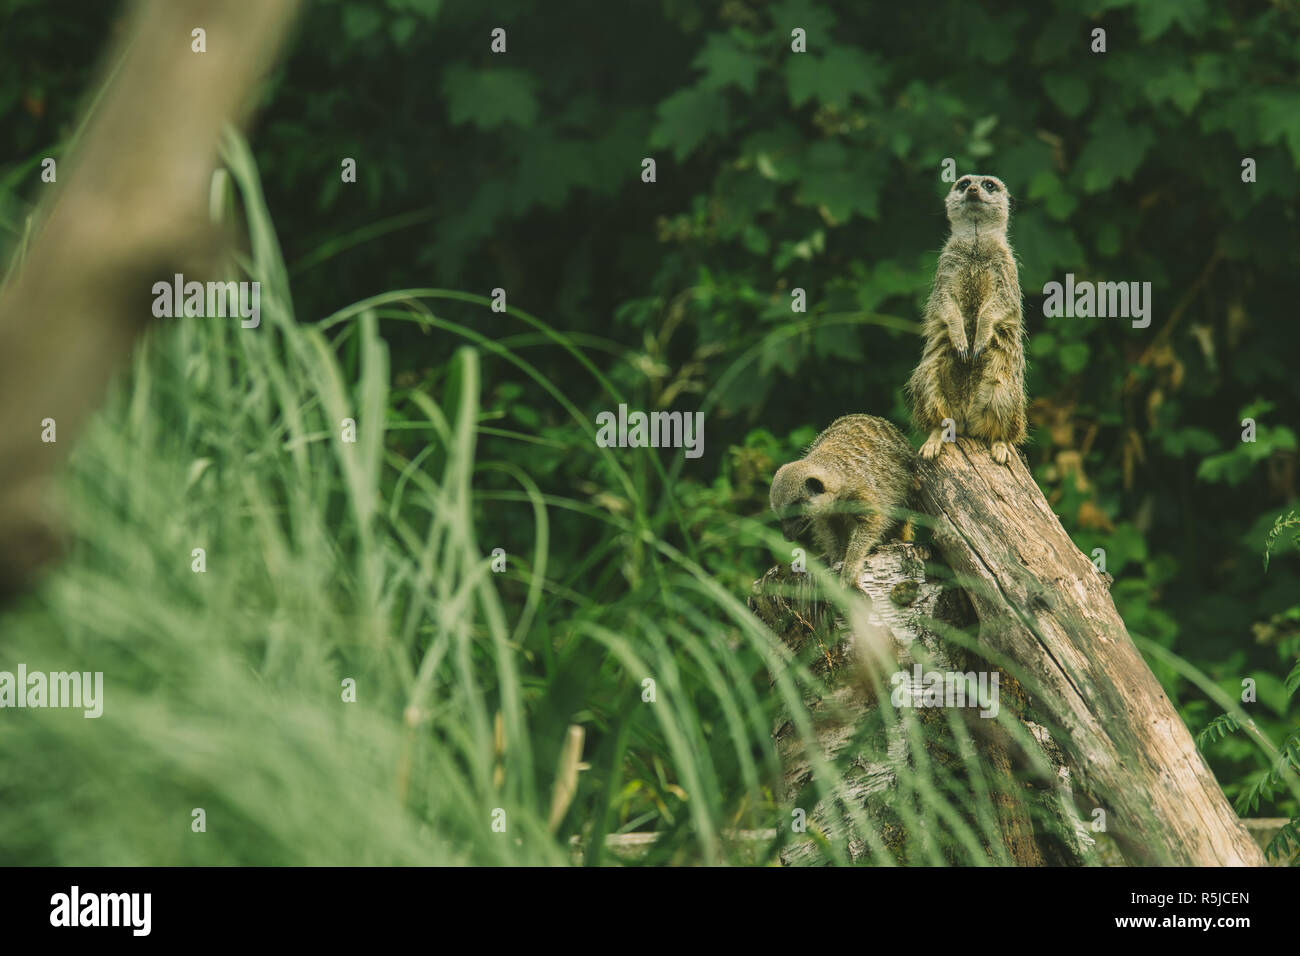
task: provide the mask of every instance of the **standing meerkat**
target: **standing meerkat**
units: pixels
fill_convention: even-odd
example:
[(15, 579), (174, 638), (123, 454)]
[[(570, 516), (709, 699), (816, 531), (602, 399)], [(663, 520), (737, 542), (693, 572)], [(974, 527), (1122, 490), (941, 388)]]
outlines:
[(867, 556), (893, 528), (901, 526), (905, 539), (910, 525), (903, 511), (909, 501), (914, 482), (915, 450), (897, 428), (884, 419), (855, 413), (836, 420), (813, 441), (802, 459), (783, 465), (774, 476), (770, 496), (772, 510), (779, 516), (785, 540), (794, 541), (811, 528), (814, 540), (829, 567), (842, 560), (841, 581), (854, 586)]
[(1006, 236), (1011, 200), (1004, 184), (996, 176), (965, 175), (952, 185), (945, 202), (952, 231), (940, 254), (932, 291), (925, 310), (923, 355), (907, 386), (915, 425), (929, 433), (919, 452), (923, 459), (937, 458), (943, 447), (943, 419), (952, 419), (957, 433), (988, 442), (995, 462), (1008, 464), (1013, 447), (1026, 438), (1026, 398), (1023, 381), (1025, 367), (1021, 299), (1016, 262)]

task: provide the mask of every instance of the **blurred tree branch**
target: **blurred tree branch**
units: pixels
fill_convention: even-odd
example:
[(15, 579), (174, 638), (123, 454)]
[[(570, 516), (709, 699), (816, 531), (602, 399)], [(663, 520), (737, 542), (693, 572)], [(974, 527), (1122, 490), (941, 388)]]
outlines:
[[(100, 400), (111, 377), (151, 318), (152, 284), (213, 261), (221, 238), (206, 216), (208, 188), (223, 128), (246, 117), (259, 83), (283, 43), (298, 7), (298, 0), (260, 0), (256, 3), (227, 3), (220, 0), (141, 0), (131, 11), (123, 45), (107, 61), (102, 90), (90, 100), (72, 156), (59, 162), (58, 180), (38, 212), (36, 233), (24, 263), (0, 295), (0, 593), (20, 590), (56, 551), (56, 525), (46, 513), (49, 479)], [(54, 419), (58, 442), (42, 442), (42, 420)], [(191, 31), (204, 30), (205, 52), (194, 51)]]

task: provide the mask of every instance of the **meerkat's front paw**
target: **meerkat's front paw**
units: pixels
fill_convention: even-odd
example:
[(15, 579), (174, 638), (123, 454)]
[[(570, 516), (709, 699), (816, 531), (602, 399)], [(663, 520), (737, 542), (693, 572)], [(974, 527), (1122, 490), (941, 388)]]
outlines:
[(968, 342), (963, 331), (956, 335), (949, 334), (950, 343), (957, 356), (964, 361), (968, 358), (969, 351)]
[(941, 431), (937, 430), (930, 434), (919, 450), (919, 454), (922, 459), (928, 460), (932, 460), (938, 457), (942, 450), (943, 443)]
[(1011, 448), (1010, 444), (1004, 441), (994, 441), (990, 448), (992, 456), (995, 462), (1001, 465), (1006, 465), (1010, 462)]

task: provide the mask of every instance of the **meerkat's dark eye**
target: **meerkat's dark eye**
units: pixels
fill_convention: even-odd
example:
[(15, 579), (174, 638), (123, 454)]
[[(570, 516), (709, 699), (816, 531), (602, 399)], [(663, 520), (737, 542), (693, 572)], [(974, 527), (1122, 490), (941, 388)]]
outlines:
[(962, 179), (955, 184), (955, 188), (958, 190), (965, 190), (970, 183), (970, 179)]
[(997, 183), (992, 180), (985, 180), (982, 185), (985, 190), (990, 193), (995, 193), (998, 189)]
[(817, 495), (822, 494), (825, 490), (823, 483), (818, 479), (814, 477), (808, 477), (805, 482), (805, 487), (810, 494)]

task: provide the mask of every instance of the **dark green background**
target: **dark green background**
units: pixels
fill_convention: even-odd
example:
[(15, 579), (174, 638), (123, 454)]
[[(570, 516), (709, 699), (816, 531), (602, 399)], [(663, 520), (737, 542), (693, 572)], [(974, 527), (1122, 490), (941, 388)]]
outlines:
[[(326, 0), (310, 5), (288, 61), (274, 72), (252, 140), (292, 279), (298, 317), (311, 320), (371, 294), (408, 287), (507, 291), (509, 302), (571, 335), (639, 408), (707, 409), (704, 458), (663, 457), (685, 480), (673, 489), (704, 564), (741, 594), (771, 558), (728, 537), (729, 515), (763, 516), (770, 472), (838, 414), (870, 411), (906, 423), (900, 389), (919, 353), (918, 321), (945, 230), (941, 161), (1002, 177), (1018, 200), (1012, 228), (1025, 298), (1032, 428), (1025, 451), (1042, 488), (1084, 553), (1104, 547), (1118, 605), (1132, 633), (1178, 651), (1235, 696), (1245, 676), (1257, 680), (1259, 700), (1248, 708), (1277, 743), (1297, 721), (1283, 679), (1300, 649), (1300, 566), (1285, 536), (1266, 574), (1260, 557), (1266, 532), (1296, 498), (1298, 170), (1300, 166), (1300, 11), (1293, 2), (858, 3), (441, 3), (436, 0)], [(101, 54), (119, 26), (117, 4), (0, 0), (0, 219), (7, 245), (21, 236), (41, 156), (58, 155)], [(617, 507), (618, 493), (565, 447), (580, 440), (556, 404), (513, 366), (485, 358), (485, 403), (498, 427), (541, 435), (556, 447), (504, 443), (493, 453), (514, 458), (546, 489)], [(1044, 319), (1041, 286), (1069, 272), (1082, 280), (1151, 282), (1155, 309), (1148, 330), (1114, 319)], [(441, 390), (455, 338), (387, 326), (397, 385)], [(593, 416), (614, 404), (563, 350), (511, 342)], [(1249, 745), (1231, 736), (1209, 754), (1231, 797), (1264, 772)], [(588, 557), (587, 531), (557, 514), (550, 561), (561, 567)], [(515, 318), (449, 304), (444, 313), (496, 339), (528, 332)], [(637, 574), (635, 552), (593, 569), (584, 586), (597, 602)], [(1156, 666), (1194, 732), (1218, 712), (1184, 681)], [(504, 511), (483, 513), (484, 538), (509, 540), (512, 516)], [(791, 314), (789, 290), (807, 289), (809, 315)], [(341, 158), (357, 159), (358, 183), (340, 184)], [(508, 53), (489, 53), (489, 32), (507, 29)], [(792, 27), (808, 31), (808, 53), (790, 53)], [(1240, 441), (1242, 417), (1258, 420), (1258, 441)], [(1089, 51), (1094, 27), (1107, 30), (1107, 53)], [(1241, 182), (1242, 158), (1257, 160), (1258, 182)], [(657, 160), (657, 183), (640, 181), (645, 156)], [(1286, 800), (1256, 813), (1295, 812)]]

